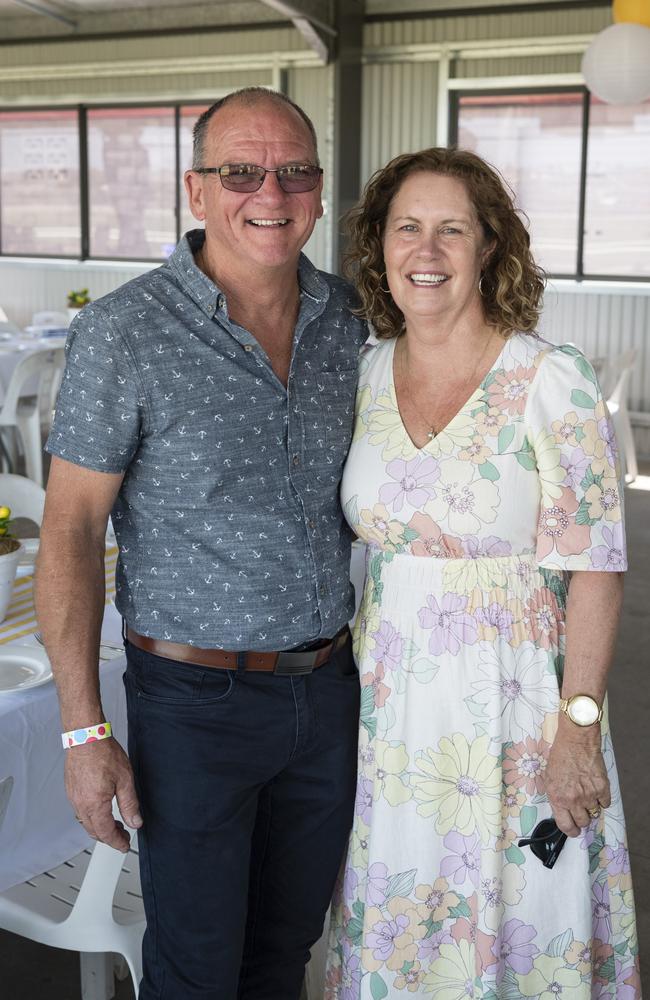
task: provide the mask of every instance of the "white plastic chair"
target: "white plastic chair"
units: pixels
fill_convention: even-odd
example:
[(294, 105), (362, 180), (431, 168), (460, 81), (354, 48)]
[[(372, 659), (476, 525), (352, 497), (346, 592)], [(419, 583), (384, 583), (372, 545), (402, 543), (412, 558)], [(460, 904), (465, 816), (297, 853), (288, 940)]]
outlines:
[(629, 382), (634, 369), (637, 353), (637, 349), (631, 349), (618, 356), (610, 365), (611, 372), (615, 373), (616, 381), (613, 389), (607, 401), (607, 406), (611, 415), (619, 446), (625, 481), (629, 483), (634, 481), (638, 474), (638, 468), (633, 430), (629, 416), (628, 403)]
[(37, 483), (23, 476), (5, 473), (0, 473), (0, 504), (8, 506), (11, 510), (13, 517), (26, 517), (40, 527), (42, 523), (45, 499), (45, 490)]
[[(133, 833), (131, 850), (125, 855), (101, 843), (95, 844), (94, 849), (83, 851), (61, 865), (0, 894), (0, 928), (46, 945), (82, 953), (82, 986), (84, 977), (84, 960), (91, 953), (115, 953), (123, 957), (129, 969), (137, 999), (142, 971), (141, 947), (145, 924), (139, 877), (137, 852), (133, 847)], [(114, 995), (111, 983), (92, 981), (92, 977), (86, 976), (84, 1000), (100, 1000)]]
[[(27, 477), (42, 486), (43, 480), (42, 445), (41, 430), (51, 425), (54, 396), (62, 375), (65, 363), (65, 353), (63, 347), (36, 351), (26, 355), (18, 362), (11, 377), (0, 413), (0, 432), (6, 427), (18, 432), (24, 451)], [(36, 394), (29, 396), (23, 395), (24, 387), (33, 379), (37, 380)]]
[(13, 776), (8, 776), (0, 780), (0, 828), (2, 827), (7, 811), (11, 794), (13, 788), (14, 780)]
[(51, 328), (67, 328), (69, 325), (69, 319), (67, 314), (59, 311), (41, 311), (33, 314), (30, 326), (44, 329)]

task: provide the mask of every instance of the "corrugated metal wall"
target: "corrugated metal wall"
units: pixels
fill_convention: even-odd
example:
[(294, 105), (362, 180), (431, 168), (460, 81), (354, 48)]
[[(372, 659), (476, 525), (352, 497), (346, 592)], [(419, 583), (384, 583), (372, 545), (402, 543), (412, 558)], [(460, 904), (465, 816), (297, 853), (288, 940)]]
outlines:
[(179, 95), (196, 98), (211, 95), (219, 95), (230, 90), (252, 85), (272, 85), (272, 75), (269, 70), (259, 70), (200, 73), (151, 74), (138, 79), (136, 89), (133, 77), (128, 73), (105, 76), (91, 75), (70, 80), (66, 79), (33, 80), (26, 83), (22, 81), (5, 81), (2, 85), (0, 103), (18, 101), (22, 104), (79, 103), (92, 102), (177, 99)]
[(487, 58), (459, 59), (454, 64), (454, 75), (459, 78), (494, 77), (576, 73), (580, 73), (581, 58), (580, 54), (559, 54), (555, 55), (527, 56), (518, 56), (506, 58)]
[(364, 48), (427, 43), (443, 43), (515, 38), (536, 38), (546, 36), (561, 36), (596, 33), (611, 23), (611, 12), (608, 8), (600, 7), (591, 8), (586, 4), (583, 9), (559, 9), (524, 12), (508, 12), (459, 17), (416, 18), (412, 20), (377, 22), (366, 25), (364, 36)]
[[(111, 39), (8, 45), (0, 49), (0, 104), (30, 101), (41, 103), (64, 100), (93, 101), (114, 97), (144, 99), (199, 96), (252, 84), (270, 84), (272, 80), (269, 65), (275, 53), (288, 54), (305, 50), (306, 44), (297, 31), (288, 28), (247, 32), (202, 33), (152, 37), (144, 44), (141, 38)], [(232, 67), (232, 56), (241, 53), (249, 60), (259, 57), (265, 68)], [(70, 74), (60, 71), (65, 67), (71, 67)], [(18, 79), (13, 78), (17, 71), (22, 71)], [(43, 67), (55, 67), (51, 73)]]
[(86, 63), (100, 64), (128, 60), (179, 60), (225, 56), (229, 57), (239, 53), (248, 55), (295, 52), (305, 49), (306, 43), (296, 30), (289, 27), (285, 29), (270, 29), (251, 31), (199, 31), (186, 34), (155, 35), (144, 40), (140, 37), (118, 37), (97, 39), (54, 41), (2, 45), (1, 67), (22, 67), (58, 64), (64, 66)]
[(416, 150), (436, 143), (436, 108), (438, 85), (438, 68), (435, 62), (399, 62), (395, 63), (372, 63), (363, 67), (362, 156), (361, 178), (363, 184), (373, 172), (399, 153)]
[(321, 163), (325, 171), (323, 192), (324, 216), (317, 224), (313, 234), (304, 251), (317, 266), (326, 269), (330, 267), (330, 246), (329, 231), (331, 224), (332, 182), (332, 135), (329, 119), (329, 112), (332, 72), (327, 68), (305, 68), (290, 70), (287, 74), (287, 94), (304, 109), (313, 121), (319, 141), (319, 152)]

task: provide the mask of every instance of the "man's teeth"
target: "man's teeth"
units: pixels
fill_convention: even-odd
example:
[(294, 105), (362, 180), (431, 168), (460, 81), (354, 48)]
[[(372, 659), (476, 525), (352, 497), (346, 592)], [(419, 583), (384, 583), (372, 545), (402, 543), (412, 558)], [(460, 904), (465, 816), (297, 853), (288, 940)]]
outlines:
[(412, 273), (409, 277), (412, 282), (416, 284), (427, 285), (432, 285), (439, 284), (447, 280), (447, 275), (442, 274), (420, 273)]
[(289, 219), (252, 219), (248, 221), (255, 226), (266, 227), (274, 227), (286, 225)]

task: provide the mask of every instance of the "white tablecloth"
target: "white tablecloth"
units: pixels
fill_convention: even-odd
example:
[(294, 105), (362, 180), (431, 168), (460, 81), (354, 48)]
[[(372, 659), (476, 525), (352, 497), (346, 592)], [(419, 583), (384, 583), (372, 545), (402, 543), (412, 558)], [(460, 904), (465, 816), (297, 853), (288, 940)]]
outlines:
[[(61, 726), (54, 683), (50, 680), (46, 684), (21, 691), (0, 692), (0, 781), (11, 776), (14, 782), (5, 817), (0, 829), (0, 892), (59, 864), (93, 843), (75, 819), (64, 790), (63, 775), (64, 752), (60, 738)], [(29, 576), (16, 581), (11, 603), (5, 621), (0, 624), (0, 648), (7, 651), (13, 644), (37, 645), (34, 635), (36, 628), (32, 589), (34, 580)], [(124, 655), (100, 663), (100, 678), (103, 707), (119, 742), (126, 746), (126, 709), (122, 678), (126, 663)], [(102, 635), (103, 641), (117, 644), (120, 640), (120, 618), (110, 599), (114, 591), (114, 577), (117, 549), (111, 546), (105, 555), (107, 599)]]
[[(64, 751), (60, 739), (61, 726), (54, 683), (50, 681), (42, 686), (20, 692), (0, 693), (0, 780), (11, 775), (14, 782), (4, 822), (0, 828), (0, 892), (63, 862), (94, 843), (76, 820), (64, 791), (63, 772)], [(126, 747), (126, 708), (122, 677), (126, 663), (124, 656), (101, 663), (100, 670), (102, 701), (107, 718), (111, 721), (118, 741)]]

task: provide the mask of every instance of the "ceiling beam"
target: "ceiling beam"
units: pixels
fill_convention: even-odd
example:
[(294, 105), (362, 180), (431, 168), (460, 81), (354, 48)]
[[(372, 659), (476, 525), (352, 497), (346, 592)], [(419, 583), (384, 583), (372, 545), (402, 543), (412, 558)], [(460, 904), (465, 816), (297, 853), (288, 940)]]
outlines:
[(261, 0), (265, 5), (272, 8), (291, 20), (294, 26), (317, 54), (321, 62), (327, 64), (333, 57), (337, 31), (331, 22), (330, 7), (329, 0), (271, 0)]

